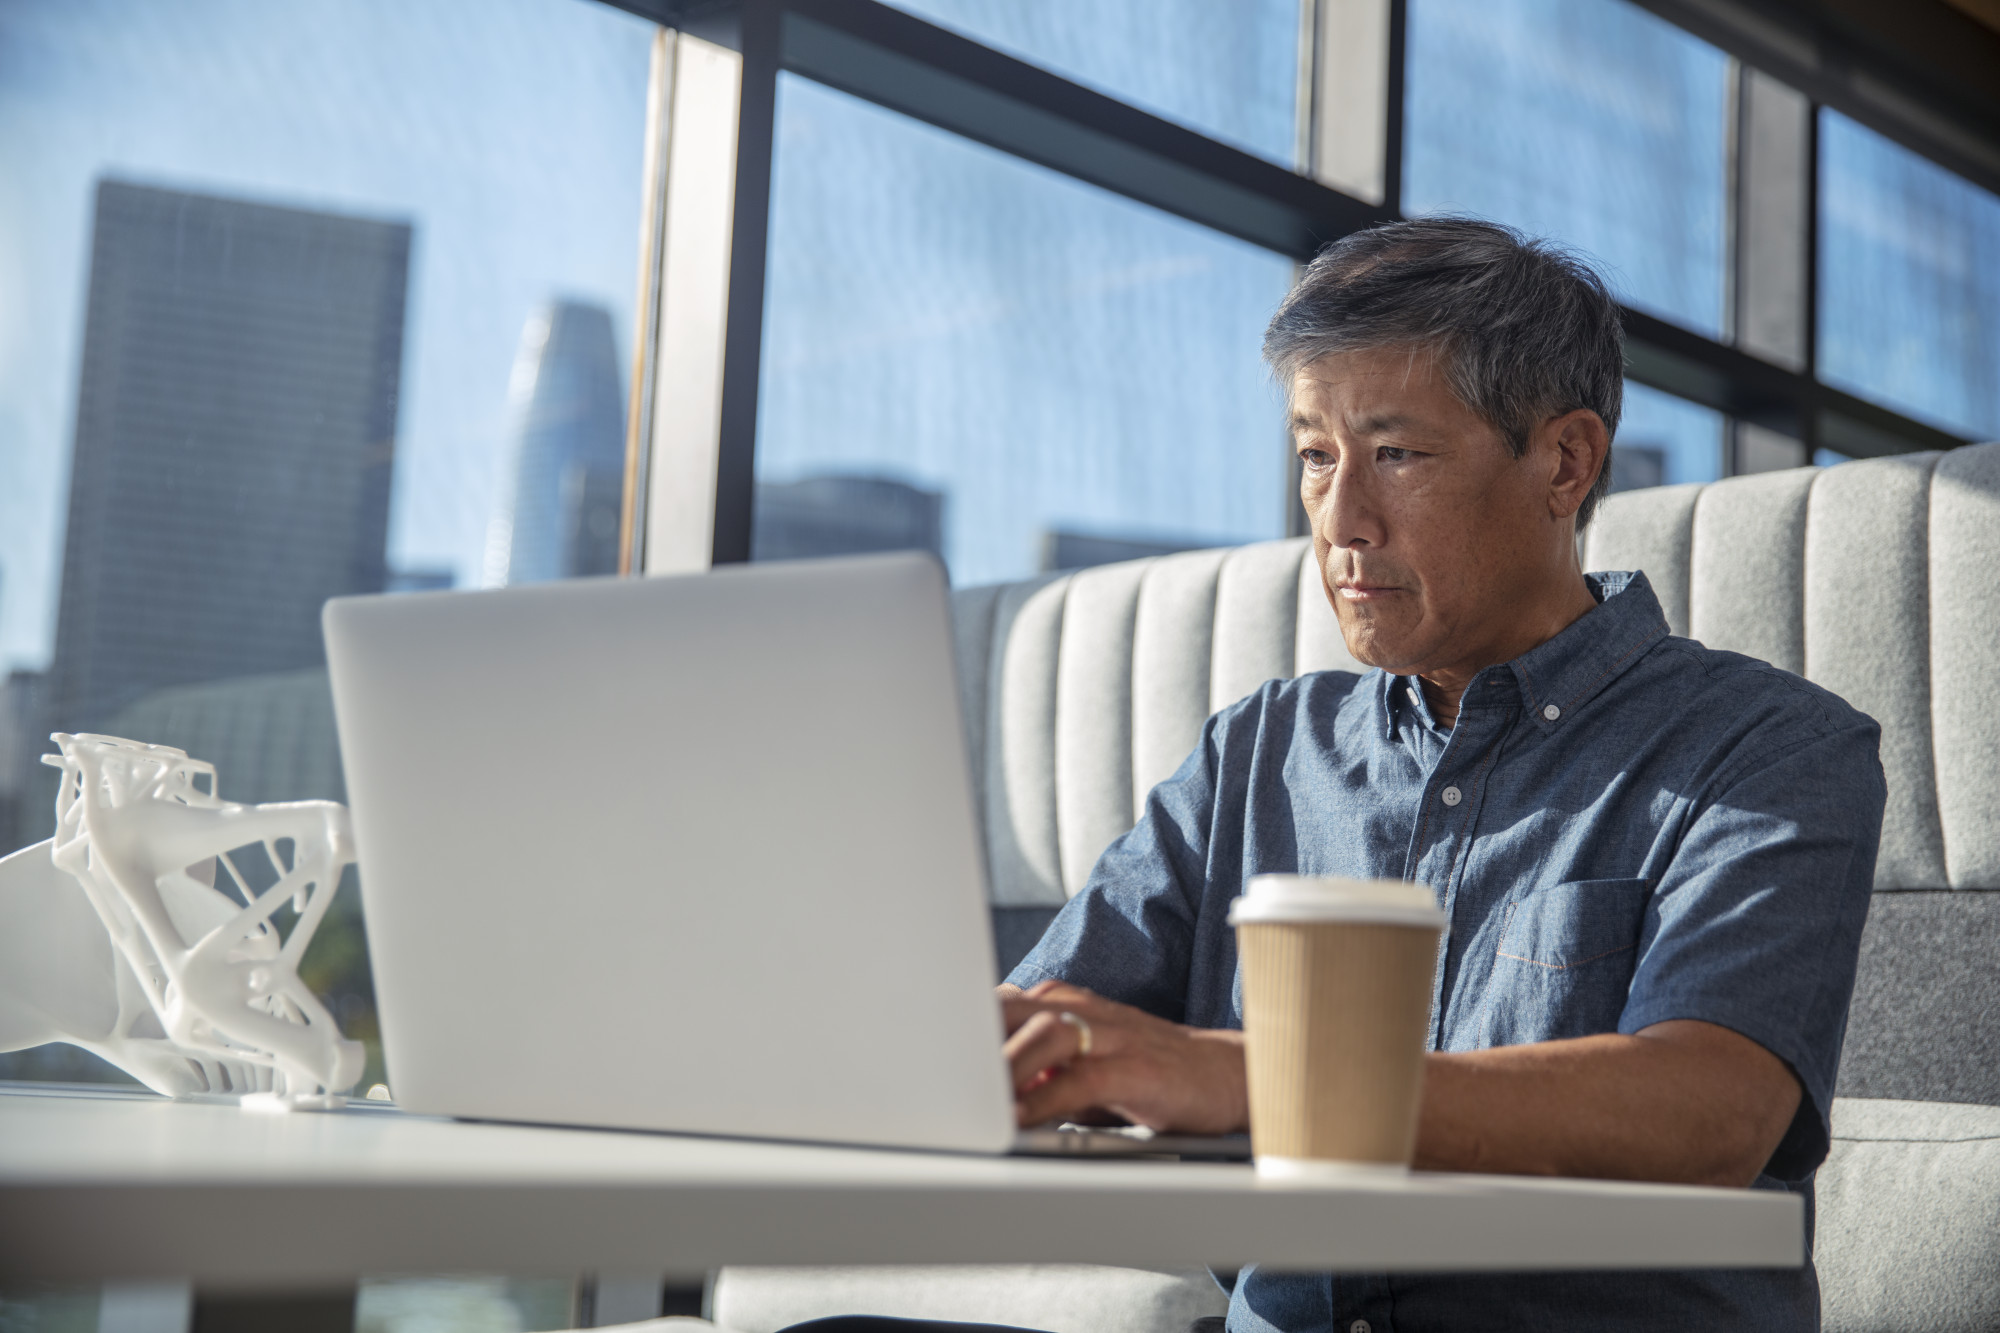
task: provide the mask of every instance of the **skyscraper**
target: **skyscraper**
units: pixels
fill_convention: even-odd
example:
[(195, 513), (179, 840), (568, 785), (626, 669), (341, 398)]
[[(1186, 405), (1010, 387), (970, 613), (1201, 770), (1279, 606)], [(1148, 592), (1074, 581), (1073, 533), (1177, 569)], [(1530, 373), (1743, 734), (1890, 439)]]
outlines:
[(494, 520), (487, 561), (487, 582), (515, 584), (616, 571), (626, 453), (626, 413), (611, 317), (601, 306), (558, 299), (529, 320), (523, 333), (512, 382), (518, 425), (513, 484)]
[(134, 701), (165, 687), (316, 666), (322, 662), (319, 608), (332, 595), (382, 590), (411, 227), (105, 180), (98, 185), (65, 553), (46, 721), (66, 731), (92, 728)]

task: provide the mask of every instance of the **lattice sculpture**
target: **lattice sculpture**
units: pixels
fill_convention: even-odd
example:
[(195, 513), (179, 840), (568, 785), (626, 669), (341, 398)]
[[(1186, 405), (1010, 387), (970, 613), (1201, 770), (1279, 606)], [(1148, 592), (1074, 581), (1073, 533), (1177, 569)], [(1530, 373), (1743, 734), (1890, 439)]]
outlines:
[[(219, 799), (214, 767), (174, 748), (97, 735), (56, 734), (61, 754), (42, 761), (62, 769), (55, 837), (0, 860), (0, 1052), (61, 1040), (94, 1052), (165, 1095), (242, 1094), (248, 1106), (336, 1105), (362, 1072), (363, 1053), (299, 979), (296, 968), (355, 853), (346, 807), (329, 800), (245, 805)], [(260, 844), (280, 878), (255, 893), (230, 852)], [(289, 900), (298, 919), (284, 939), (270, 918)], [(215, 888), (218, 865), (242, 901)]]

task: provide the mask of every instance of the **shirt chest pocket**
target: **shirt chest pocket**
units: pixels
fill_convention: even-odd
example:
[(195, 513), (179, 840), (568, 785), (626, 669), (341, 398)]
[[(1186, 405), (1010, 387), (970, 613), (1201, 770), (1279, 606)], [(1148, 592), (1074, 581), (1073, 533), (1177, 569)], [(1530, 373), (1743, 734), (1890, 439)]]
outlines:
[(1494, 960), (1490, 993), (1484, 1006), (1484, 1039), (1491, 1044), (1512, 1044), (1615, 1031), (1627, 996), (1636, 959), (1636, 949), (1651, 885), (1646, 879), (1609, 879), (1570, 882), (1538, 887), (1508, 905)]

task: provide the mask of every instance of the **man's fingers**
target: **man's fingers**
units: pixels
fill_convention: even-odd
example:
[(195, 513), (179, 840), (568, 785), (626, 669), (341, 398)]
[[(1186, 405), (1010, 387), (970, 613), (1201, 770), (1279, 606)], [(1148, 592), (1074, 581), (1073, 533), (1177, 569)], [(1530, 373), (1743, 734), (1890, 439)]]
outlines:
[(1102, 1085), (1105, 1067), (1094, 1059), (1075, 1063), (1057, 1071), (1045, 1081), (1025, 1089), (1016, 1089), (1017, 1124), (1025, 1128), (1053, 1122), (1076, 1119), (1102, 1105)]
[(1011, 1036), (1036, 1015), (1049, 1011), (1047, 1007), (1032, 999), (1002, 997), (1001, 1008), (1005, 1030)]
[(1081, 1050), (1081, 1033), (1072, 1025), (1063, 1021), (1057, 1012), (1042, 1011), (1026, 1019), (1009, 1039), (1005, 1049), (1017, 1095), (1032, 1084), (1044, 1071), (1073, 1062)]
[(1002, 996), (1000, 1002), (1006, 1030), (1011, 1033), (1017, 1030), (1036, 1014), (1072, 1012), (1099, 1025), (1113, 1020), (1113, 1015), (1124, 1008), (1104, 1001), (1089, 992), (1072, 987), (1063, 987), (1060, 991), (1039, 995), (1030, 992), (1017, 998)]

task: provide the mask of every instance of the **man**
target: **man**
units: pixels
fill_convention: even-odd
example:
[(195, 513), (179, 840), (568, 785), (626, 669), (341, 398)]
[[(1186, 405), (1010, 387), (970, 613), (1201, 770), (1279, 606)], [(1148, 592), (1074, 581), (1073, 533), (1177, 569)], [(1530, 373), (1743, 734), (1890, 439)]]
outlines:
[[(1376, 670), (1275, 681), (1209, 720), (1198, 744), (1002, 988), (1021, 1123), (1114, 1113), (1155, 1128), (1222, 1133), (1248, 1126), (1236, 957), (1226, 909), (1253, 874), (1277, 871), (1409, 879), (1432, 886), (1451, 923), (1441, 949), (1416, 1166), (1781, 1188), (1805, 1194), (1828, 1145), (1828, 1117), (1885, 800), (1874, 723), (1819, 687), (1753, 660), (1671, 637), (1644, 573), (1583, 575), (1575, 539), (1604, 493), (1622, 394), (1622, 331), (1603, 282), (1574, 259), (1486, 222), (1439, 218), (1350, 235), (1317, 257), (1268, 327), (1264, 353), (1287, 388), (1316, 558), (1350, 653)], [(1387, 1277), (1242, 1271), (1232, 1292), (1231, 1333), (1304, 1330), (1816, 1329), (1819, 1317), (1811, 1265), (1802, 1270)]]
[[(1375, 670), (1274, 681), (1207, 721), (1198, 744), (1002, 988), (1020, 1123), (1118, 1116), (1162, 1130), (1232, 1132), (1248, 1125), (1235, 941), (1226, 910), (1254, 873), (1284, 872), (1410, 879), (1431, 886), (1450, 921), (1440, 954), (1416, 1157), (1418, 1168), (1619, 1178), (1809, 1191), (1828, 1144), (1828, 1116), (1885, 801), (1875, 724), (1823, 689), (1757, 661), (1671, 636), (1644, 573), (1582, 574), (1575, 538), (1604, 494), (1622, 395), (1622, 329), (1603, 282), (1574, 259), (1487, 222), (1438, 218), (1350, 235), (1317, 257), (1270, 324), (1264, 352), (1287, 389), (1315, 555), (1350, 654)], [(1365, 1276), (1243, 1270), (1233, 1281), (1230, 1333), (1745, 1329), (1774, 1333), (1818, 1327), (1818, 1291), (1810, 1264), (1800, 1270)], [(890, 1325), (828, 1320), (824, 1333)]]

